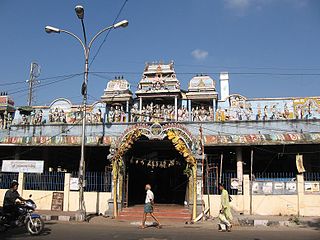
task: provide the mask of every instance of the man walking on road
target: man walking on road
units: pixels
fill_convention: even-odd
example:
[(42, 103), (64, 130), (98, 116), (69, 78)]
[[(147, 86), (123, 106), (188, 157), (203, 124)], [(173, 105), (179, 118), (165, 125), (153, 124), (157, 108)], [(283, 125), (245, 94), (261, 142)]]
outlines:
[(145, 224), (148, 212), (156, 222), (157, 224), (157, 228), (161, 228), (161, 225), (157, 218), (154, 216), (153, 211), (154, 199), (154, 195), (152, 191), (151, 190), (151, 185), (149, 184), (148, 183), (145, 187), (146, 192), (146, 196), (144, 208), (143, 218), (141, 228), (143, 229), (145, 228)]
[(219, 216), (220, 221), (227, 226), (227, 231), (231, 232), (231, 226), (232, 228), (231, 222), (233, 218), (231, 212), (230, 204), (229, 201), (230, 201), (228, 192), (227, 191), (222, 183), (219, 183), (219, 188), (221, 192), (221, 208)]

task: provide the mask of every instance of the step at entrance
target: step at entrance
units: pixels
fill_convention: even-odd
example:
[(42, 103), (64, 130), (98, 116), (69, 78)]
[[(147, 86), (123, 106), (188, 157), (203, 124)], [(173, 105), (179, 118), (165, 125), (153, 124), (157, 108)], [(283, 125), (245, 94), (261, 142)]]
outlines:
[[(179, 205), (155, 204), (154, 208), (154, 212), (155, 216), (159, 219), (160, 222), (172, 221), (177, 222), (183, 222), (190, 221), (192, 216), (190, 211), (189, 208)], [(143, 205), (136, 205), (134, 206), (122, 209), (117, 218), (118, 220), (137, 221), (141, 221), (143, 215), (144, 207)], [(153, 221), (153, 219), (148, 213), (147, 221)]]

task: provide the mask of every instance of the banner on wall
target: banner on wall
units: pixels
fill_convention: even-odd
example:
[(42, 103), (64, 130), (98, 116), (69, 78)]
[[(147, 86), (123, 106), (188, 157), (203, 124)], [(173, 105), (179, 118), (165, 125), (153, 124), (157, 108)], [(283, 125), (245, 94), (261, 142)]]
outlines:
[(296, 155), (296, 161), (297, 171), (300, 173), (304, 173), (305, 171), (305, 169), (303, 163), (303, 155), (298, 155), (300, 154)]
[(3, 160), (2, 165), (2, 172), (12, 172), (31, 173), (43, 173), (44, 165), (44, 161), (40, 160)]

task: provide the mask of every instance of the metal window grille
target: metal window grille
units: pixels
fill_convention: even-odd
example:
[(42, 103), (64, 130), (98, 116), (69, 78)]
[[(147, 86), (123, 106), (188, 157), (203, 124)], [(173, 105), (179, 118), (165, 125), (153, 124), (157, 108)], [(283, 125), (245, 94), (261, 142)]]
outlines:
[(320, 181), (320, 172), (305, 172), (304, 175), (304, 180), (307, 181)]
[[(208, 177), (206, 173), (205, 172), (204, 185), (203, 183), (204, 189), (204, 194), (208, 194), (208, 190), (209, 190), (209, 194), (218, 195), (220, 194), (219, 187), (218, 189), (219, 177), (215, 171), (208, 171)], [(237, 195), (238, 191), (237, 189), (231, 189), (231, 180), (232, 178), (236, 178), (236, 173), (232, 172), (228, 173), (222, 173), (221, 181), (225, 186), (226, 189), (230, 195)], [(207, 184), (208, 182), (208, 186)]]
[(255, 181), (284, 181), (284, 182), (288, 181), (292, 181), (296, 180), (296, 173), (292, 172), (254, 172), (253, 175), (252, 180)]
[[(112, 182), (112, 176), (111, 172), (86, 172), (85, 175), (85, 188), (84, 188), (86, 192), (111, 192)], [(73, 177), (78, 177), (78, 172), (72, 174)]]
[(0, 189), (9, 189), (12, 181), (15, 180), (19, 181), (18, 180), (18, 173), (14, 173), (0, 172)]
[(29, 190), (36, 190), (57, 191), (63, 191), (64, 189), (64, 179), (65, 173), (61, 172), (46, 172), (41, 174), (35, 173), (25, 173), (24, 189)]

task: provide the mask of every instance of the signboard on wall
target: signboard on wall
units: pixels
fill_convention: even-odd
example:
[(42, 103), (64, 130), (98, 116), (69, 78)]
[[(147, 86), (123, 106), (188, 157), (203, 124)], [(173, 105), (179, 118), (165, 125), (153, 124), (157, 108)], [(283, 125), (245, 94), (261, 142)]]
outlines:
[(296, 193), (297, 189), (297, 183), (295, 182), (286, 182), (286, 192), (289, 193)]
[(70, 178), (70, 190), (74, 191), (78, 191), (79, 189), (79, 178)]
[(43, 173), (44, 165), (44, 161), (42, 160), (3, 160), (2, 167), (2, 172), (12, 172), (31, 173)]
[(293, 181), (288, 182), (280, 181), (275, 182), (267, 181), (255, 181), (253, 182), (252, 183), (252, 194), (257, 195), (289, 195), (296, 194), (297, 192), (297, 183)]
[(63, 192), (53, 192), (52, 199), (51, 210), (54, 211), (61, 211), (63, 210), (64, 194)]

